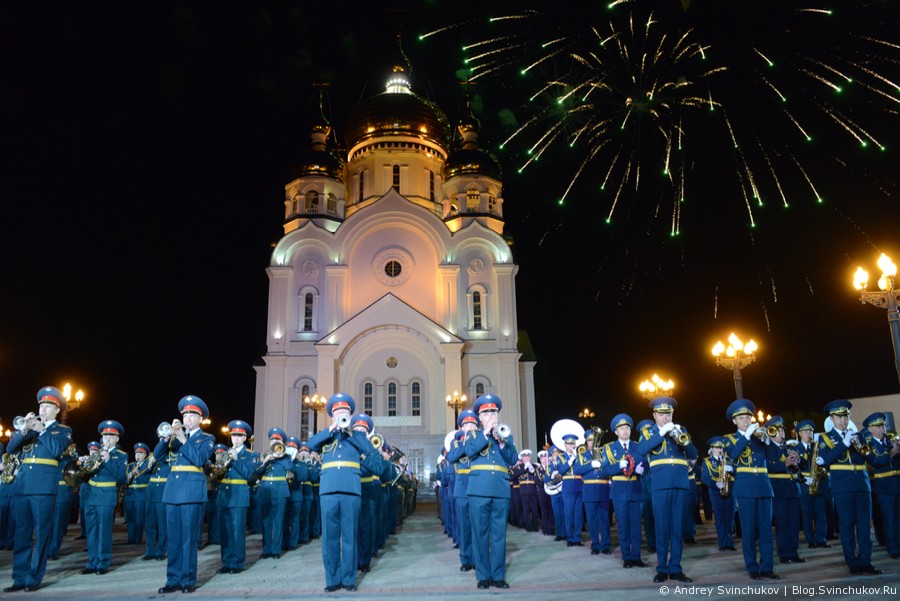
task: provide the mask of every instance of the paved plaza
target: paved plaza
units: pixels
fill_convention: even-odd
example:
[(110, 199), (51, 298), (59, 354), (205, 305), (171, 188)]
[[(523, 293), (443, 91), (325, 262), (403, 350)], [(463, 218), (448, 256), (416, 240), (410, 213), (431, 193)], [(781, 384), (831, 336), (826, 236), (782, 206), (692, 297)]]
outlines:
[[(198, 589), (190, 599), (303, 599), (349, 597), (364, 599), (449, 599), (498, 597), (513, 599), (591, 599), (600, 594), (607, 600), (622, 595), (630, 601), (667, 597), (724, 599), (777, 598), (864, 599), (895, 598), (900, 591), (900, 560), (890, 560), (882, 547), (875, 547), (873, 563), (885, 572), (879, 576), (850, 576), (843, 561), (838, 540), (831, 549), (800, 549), (808, 564), (775, 565), (783, 581), (751, 581), (745, 574), (740, 552), (718, 552), (712, 522), (698, 526), (698, 544), (685, 546), (683, 565), (686, 573), (694, 579), (693, 587), (667, 581), (667, 595), (652, 581), (656, 559), (644, 550), (643, 557), (652, 567), (623, 569), (618, 549), (611, 555), (590, 555), (589, 546), (570, 548), (544, 535), (509, 529), (507, 552), (509, 590), (477, 590), (474, 572), (459, 572), (458, 552), (441, 530), (434, 503), (420, 503), (415, 514), (411, 515), (373, 563), (371, 572), (360, 575), (357, 592), (324, 593), (324, 574), (319, 539), (278, 559), (257, 560), (262, 543), (259, 534), (248, 538), (248, 569), (239, 575), (216, 575), (219, 566), (219, 546), (211, 545), (200, 551)], [(84, 541), (75, 539), (80, 529), (72, 525), (64, 541), (62, 558), (49, 562), (43, 588), (36, 593), (20, 592), (2, 595), (4, 599), (59, 599), (72, 600), (117, 599), (181, 599), (182, 593), (160, 595), (155, 591), (165, 583), (165, 561), (141, 561), (144, 545), (125, 545), (126, 531), (119, 517), (115, 526), (112, 568), (107, 575), (80, 575), (87, 558)], [(12, 551), (0, 551), (0, 586), (11, 585)]]

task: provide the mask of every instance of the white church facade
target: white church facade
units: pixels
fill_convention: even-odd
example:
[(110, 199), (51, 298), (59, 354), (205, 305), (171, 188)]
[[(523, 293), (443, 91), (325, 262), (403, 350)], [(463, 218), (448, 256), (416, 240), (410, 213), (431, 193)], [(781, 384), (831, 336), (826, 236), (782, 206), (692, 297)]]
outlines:
[(293, 179), (286, 185), (284, 234), (273, 250), (267, 271), (269, 278), (267, 350), (257, 374), (254, 428), (258, 438), (275, 425), (304, 440), (330, 420), (304, 405), (304, 398), (343, 392), (355, 398), (357, 412), (368, 412), (385, 441), (403, 450), (422, 483), (432, 472), (446, 434), (455, 428), (454, 411), (444, 399), (455, 391), (467, 395), (469, 408), (476, 397), (489, 392), (503, 399), (501, 421), (509, 425), (519, 448), (535, 448), (534, 356), (522, 349), (517, 320), (515, 275), (518, 269), (504, 235), (502, 180), (496, 160), (477, 146), (478, 123), (470, 114), (458, 124), (455, 144), (445, 115), (436, 105), (412, 92), (405, 68), (395, 67), (385, 91), (362, 102), (352, 113), (346, 126), (346, 157), (328, 150), (330, 127), (323, 118), (313, 125), (311, 149), (305, 153)]

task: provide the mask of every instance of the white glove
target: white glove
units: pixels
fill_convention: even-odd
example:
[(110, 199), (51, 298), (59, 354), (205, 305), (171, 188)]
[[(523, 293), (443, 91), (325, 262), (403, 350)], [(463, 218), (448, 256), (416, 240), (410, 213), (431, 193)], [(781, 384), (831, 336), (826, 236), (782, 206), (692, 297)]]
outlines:
[(748, 440), (752, 437), (754, 432), (759, 428), (759, 424), (755, 422), (749, 425), (747, 429), (743, 434)]
[(441, 483), (440, 481), (436, 481), (435, 483), (435, 487), (437, 488), (441, 487)]
[(559, 476), (559, 472), (555, 470), (551, 473), (551, 479)]
[(723, 489), (724, 487), (724, 483), (719, 481), (716, 482), (716, 487), (719, 489)]
[(821, 457), (817, 457), (816, 460), (816, 464), (821, 466), (822, 465), (826, 464), (825, 463), (824, 459)]
[(675, 424), (671, 422), (670, 422), (659, 428), (660, 435), (663, 436), (667, 435), (670, 432), (675, 429)]
[(570, 456), (569, 457), (567, 461), (567, 462), (570, 466), (573, 465), (575, 459), (575, 455), (574, 454)]
[(806, 477), (805, 479), (805, 483), (808, 487), (809, 486), (812, 484), (813, 480), (811, 477)]
[(637, 475), (642, 475), (644, 471), (644, 465), (642, 464), (638, 464), (635, 469), (635, 473), (639, 474)]
[(857, 434), (848, 430), (844, 436), (843, 441), (845, 446), (850, 447), (855, 436), (858, 440), (858, 434)]
[(732, 466), (730, 465), (725, 465), (724, 468), (725, 472), (730, 473), (732, 473), (734, 470)]
[(592, 460), (591, 463), (592, 467), (596, 469), (600, 469), (601, 465), (601, 462), (597, 460)]
[(625, 469), (628, 465), (628, 461), (624, 459), (623, 459), (619, 461), (619, 468), (621, 469)]
[(526, 467), (527, 467), (527, 470), (532, 473), (534, 472), (534, 468), (533, 464), (529, 463), (528, 463)]

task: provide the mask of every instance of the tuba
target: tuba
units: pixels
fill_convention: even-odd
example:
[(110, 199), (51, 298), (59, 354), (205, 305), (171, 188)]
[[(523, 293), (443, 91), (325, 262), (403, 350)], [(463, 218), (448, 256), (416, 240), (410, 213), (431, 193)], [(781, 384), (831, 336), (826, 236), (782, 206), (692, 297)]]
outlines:
[(234, 458), (230, 452), (226, 452), (222, 453), (219, 453), (215, 461), (210, 468), (210, 476), (216, 481), (221, 481), (225, 476), (233, 464), (234, 462)]
[(15, 480), (16, 474), (21, 462), (17, 454), (9, 453), (4, 453), (2, 457), (3, 469), (0, 475), (0, 481), (4, 484), (10, 484)]

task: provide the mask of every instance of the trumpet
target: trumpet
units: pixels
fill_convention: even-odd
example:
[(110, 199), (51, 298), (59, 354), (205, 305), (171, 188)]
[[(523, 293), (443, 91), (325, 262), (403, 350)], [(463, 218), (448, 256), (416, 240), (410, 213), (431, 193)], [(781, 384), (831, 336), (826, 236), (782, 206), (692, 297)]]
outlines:
[(682, 430), (681, 426), (676, 424), (674, 429), (669, 432), (669, 436), (673, 438), (678, 446), (685, 446), (691, 443), (691, 439), (690, 435)]
[(157, 434), (159, 438), (168, 438), (172, 435), (174, 431), (172, 425), (168, 422), (161, 422), (157, 429)]
[(13, 424), (14, 429), (24, 434), (28, 431), (33, 429), (35, 421), (41, 421), (41, 418), (32, 412), (23, 417), (23, 416), (14, 417)]
[(758, 437), (760, 441), (765, 442), (767, 438), (774, 438), (778, 433), (778, 427), (774, 425), (770, 425), (764, 431), (761, 427), (754, 431), (754, 435)]
[(851, 439), (851, 446), (859, 453), (863, 455), (868, 455), (872, 454), (872, 450), (870, 446), (859, 440), (858, 435), (854, 435)]
[(338, 417), (336, 421), (336, 425), (337, 429), (344, 431), (348, 431), (350, 427), (351, 419), (349, 415), (343, 414)]
[(383, 437), (378, 434), (373, 432), (369, 437), (369, 440), (375, 450), (380, 450), (383, 444)]
[(499, 442), (505, 442), (510, 435), (511, 431), (510, 427), (506, 424), (501, 423), (494, 429), (493, 434), (495, 439)]

